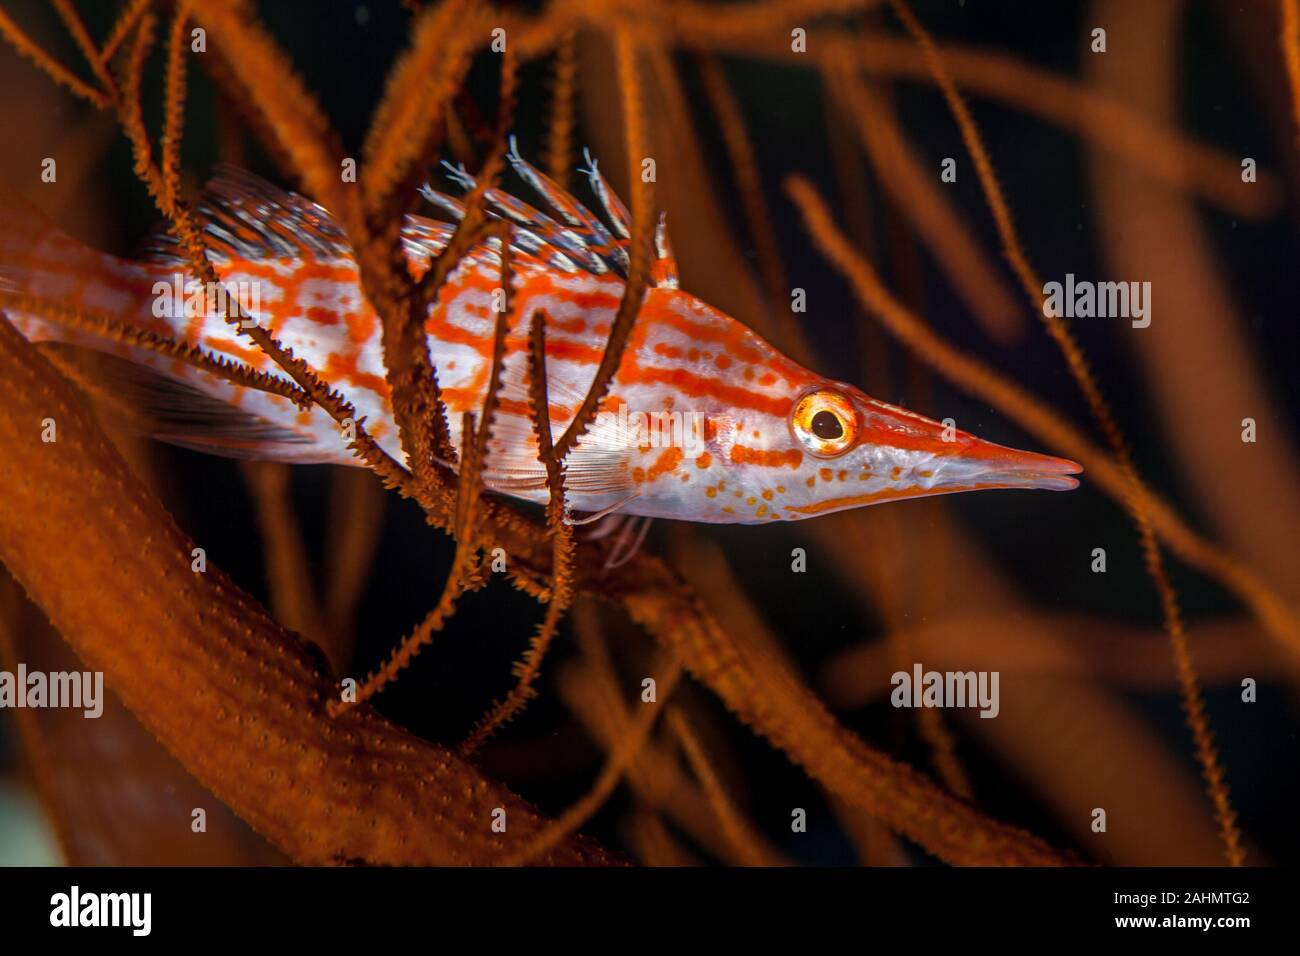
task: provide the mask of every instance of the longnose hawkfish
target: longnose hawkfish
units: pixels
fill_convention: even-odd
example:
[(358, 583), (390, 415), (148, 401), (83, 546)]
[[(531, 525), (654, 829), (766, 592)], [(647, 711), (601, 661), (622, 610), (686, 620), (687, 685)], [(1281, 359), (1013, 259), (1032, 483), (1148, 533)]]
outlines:
[[(566, 459), (567, 504), (572, 514), (612, 514), (747, 524), (799, 519), (886, 501), (982, 489), (1074, 489), (1079, 466), (1071, 461), (996, 445), (802, 368), (738, 321), (682, 290), (662, 219), (656, 236), (654, 270), (625, 352), (599, 415)], [(543, 313), (550, 420), (558, 440), (592, 383), (626, 282), (631, 234), (628, 213), (589, 157), (586, 175), (607, 217), (603, 221), (519, 156), (512, 144), (510, 166), (552, 209), (547, 214), (496, 188), (485, 193), (491, 214), (510, 223), (513, 308), (499, 403), (483, 467), (483, 482), (493, 492), (541, 503), (548, 499), (545, 471), (538, 458), (528, 382), (529, 319)], [(397, 460), (404, 460), (385, 379), (379, 319), (363, 295), (356, 260), (341, 228), (322, 207), (238, 170), (222, 168), (196, 204), (211, 259), (226, 291), (267, 330), (351, 400), (373, 439)], [(218, 454), (292, 462), (357, 464), (335, 421), (317, 407), (300, 408), (288, 398), (235, 383), (172, 357), (50, 319), (9, 308), (9, 317), (28, 339), (107, 352), (137, 373), (128, 388), (149, 406), (153, 434), (165, 441)], [(196, 305), (184, 258), (164, 237), (138, 262), (99, 253), (49, 226), (0, 236), (0, 286), (36, 300), (64, 304), (178, 341), (222, 359), (288, 381), (286, 373), (244, 338), (201, 293)], [(428, 311), (426, 329), (455, 447), (460, 447), (463, 412), (481, 409), (489, 382), (496, 311), (501, 308), (501, 238), (478, 244), (451, 274)], [(446, 246), (465, 211), (461, 202), (426, 186), (423, 195), (447, 220), (407, 216), (402, 236), (410, 273), (418, 278)], [(473, 185), (462, 169), (451, 171), (463, 187)]]

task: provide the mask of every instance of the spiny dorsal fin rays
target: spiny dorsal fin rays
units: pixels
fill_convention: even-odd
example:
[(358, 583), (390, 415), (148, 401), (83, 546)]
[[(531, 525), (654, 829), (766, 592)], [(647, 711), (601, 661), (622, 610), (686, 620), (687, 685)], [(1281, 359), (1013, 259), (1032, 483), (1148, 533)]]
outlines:
[(465, 204), (445, 193), (435, 190), (430, 184), (426, 183), (420, 187), (420, 193), (430, 204), (441, 210), (458, 222), (464, 219), (466, 211)]
[[(511, 249), (546, 262), (563, 272), (572, 273), (579, 271), (578, 265), (551, 242), (514, 216), (501, 216), (498, 210), (490, 210), (493, 215), (511, 220), (516, 227), (512, 232)], [(457, 221), (462, 221), (466, 211), (465, 205), (455, 198), (434, 189), (427, 183), (420, 187), (421, 194), (429, 203)], [(494, 205), (491, 190), (484, 195), (490, 206)], [(460, 171), (455, 171), (455, 178), (460, 182)]]
[[(583, 149), (587, 167), (582, 169), (612, 225), (616, 238), (588, 209), (519, 155), (515, 137), (511, 137), (507, 158), (518, 175), (547, 201), (561, 221), (498, 188), (486, 190), (484, 196), (492, 215), (511, 221), (516, 227), (511, 248), (529, 256), (547, 261), (556, 268), (571, 273), (581, 269), (601, 276), (612, 270), (626, 279), (629, 264), (630, 220), (628, 210), (606, 181), (589, 151)], [(678, 270), (666, 224), (666, 215), (661, 214), (655, 230), (654, 250), (656, 259), (650, 279), (652, 285), (667, 288), (679, 288)], [(425, 184), (420, 190), (426, 200), (457, 221), (464, 217), (465, 204)], [(462, 167), (443, 162), (450, 178), (467, 191), (475, 187), (475, 179)]]
[(626, 242), (615, 239), (601, 222), (584, 206), (547, 176), (522, 158), (518, 151), (516, 138), (512, 136), (507, 158), (515, 172), (548, 203), (559, 217), (571, 228), (578, 231), (584, 244), (603, 259), (613, 259), (620, 274), (626, 276), (629, 265)]
[[(587, 176), (590, 186), (600, 202), (615, 232), (620, 238), (620, 246), (625, 252), (631, 236), (631, 218), (629, 210), (609, 184), (600, 171), (597, 162), (588, 149), (584, 147), (583, 155), (588, 167), (578, 170)], [(661, 213), (655, 235), (655, 251), (658, 262), (653, 270), (652, 281), (656, 286), (668, 288), (679, 288), (677, 265), (667, 228), (666, 213)]]
[(655, 244), (656, 262), (652, 270), (652, 280), (656, 286), (674, 289), (679, 287), (677, 265), (667, 230), (666, 213), (661, 213), (655, 232)]
[[(606, 273), (608, 268), (582, 236), (534, 207), (498, 188), (491, 188), (485, 192), (485, 197), (498, 213), (522, 228), (530, 229), (560, 248), (584, 260), (590, 271), (600, 274)], [(454, 167), (444, 162), (454, 181), (468, 190), (474, 188), (476, 182), (465, 170), (463, 166)]]
[(631, 219), (630, 212), (599, 171), (597, 162), (588, 149), (584, 147), (583, 156), (589, 168), (578, 170), (587, 176), (590, 186), (600, 201), (616, 233), (621, 239), (631, 240)]
[[(565, 272), (583, 270), (599, 276), (613, 272), (625, 279), (629, 268), (630, 219), (628, 210), (604, 178), (588, 149), (583, 151), (588, 167), (578, 170), (585, 175), (612, 225), (608, 227), (575, 198), (519, 155), (516, 141), (512, 136), (507, 158), (518, 175), (550, 205), (558, 220), (499, 188), (484, 191), (490, 214), (510, 221), (517, 227), (512, 248), (550, 263)], [(677, 269), (667, 232), (665, 219), (661, 216), (656, 232), (654, 248), (657, 260), (649, 284), (677, 288)], [(457, 221), (466, 214), (463, 203), (425, 184), (420, 191), (430, 203)], [(450, 178), (464, 189), (473, 189), (477, 181), (462, 166), (442, 163)]]
[[(325, 260), (351, 257), (351, 248), (345, 234), (325, 209), (299, 194), (282, 190), (243, 169), (225, 164), (218, 164), (195, 209), (209, 240), (207, 249), (211, 257), (222, 260), (233, 256), (256, 260), (271, 258), (296, 258), (304, 248)], [(188, 263), (173, 235), (160, 229), (146, 242), (145, 253), (150, 260), (165, 264), (180, 265)]]
[[(543, 243), (568, 254), (570, 258), (576, 257), (587, 271), (599, 275), (608, 273), (609, 268), (582, 237), (545, 214), (513, 196), (499, 189), (491, 188), (483, 193), (490, 212), (513, 223), (522, 230), (530, 231)], [(466, 189), (474, 189), (475, 181), (464, 169), (444, 162), (444, 166), (453, 180)]]

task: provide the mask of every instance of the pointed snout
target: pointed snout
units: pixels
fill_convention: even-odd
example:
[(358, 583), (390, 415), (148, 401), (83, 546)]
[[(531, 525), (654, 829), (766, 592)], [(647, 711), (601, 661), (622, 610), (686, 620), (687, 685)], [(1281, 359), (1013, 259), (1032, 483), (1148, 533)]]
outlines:
[(981, 447), (975, 455), (961, 455), (943, 459), (935, 466), (936, 490), (963, 490), (1003, 488), (1069, 491), (1077, 487), (1079, 483), (1073, 476), (1083, 471), (1078, 464), (1070, 460), (1009, 448), (980, 440)]
[(914, 456), (923, 462), (912, 477), (922, 494), (1001, 488), (1067, 491), (1076, 488), (1080, 482), (1073, 476), (1082, 472), (1081, 466), (1070, 460), (1012, 448), (984, 440), (956, 428), (952, 422), (938, 422), (907, 410), (866, 398), (865, 402), (858, 401), (863, 418), (865, 442), (921, 454)]

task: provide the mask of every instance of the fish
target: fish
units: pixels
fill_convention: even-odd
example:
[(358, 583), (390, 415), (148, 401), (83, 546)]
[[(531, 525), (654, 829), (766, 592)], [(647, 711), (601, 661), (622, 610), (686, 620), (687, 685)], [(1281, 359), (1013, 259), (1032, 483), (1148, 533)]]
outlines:
[[(1074, 461), (999, 445), (803, 368), (742, 323), (682, 289), (664, 217), (656, 224), (651, 275), (625, 350), (597, 416), (566, 458), (566, 505), (571, 516), (633, 516), (711, 523), (757, 524), (803, 519), (885, 502), (982, 489), (1075, 489), (1081, 469)], [(94, 250), (28, 211), (0, 213), (0, 290), (101, 316), (281, 382), (288, 375), (226, 320), (224, 294), (353, 403), (370, 436), (392, 457), (405, 462), (385, 375), (380, 320), (363, 293), (357, 261), (343, 229), (325, 208), (241, 169), (221, 166), (193, 206), (221, 288), (198, 287), (173, 238), (159, 232), (139, 258), (125, 259)], [(495, 323), (507, 300), (512, 300), (498, 406), (482, 466), (482, 483), (493, 493), (536, 503), (548, 501), (546, 470), (540, 462), (529, 389), (529, 321), (542, 314), (550, 421), (555, 441), (565, 432), (593, 381), (627, 282), (632, 234), (629, 213), (588, 154), (583, 172), (604, 214), (599, 216), (521, 157), (512, 139), (507, 157), (512, 171), (547, 205), (545, 212), (499, 187), (483, 193), (489, 214), (510, 224), (511, 295), (502, 293), (502, 237), (489, 237), (470, 250), (431, 302), (425, 326), (454, 448), (461, 447), (464, 413), (481, 411), (489, 384)], [(150, 434), (165, 442), (214, 454), (295, 463), (359, 464), (340, 425), (317, 406), (301, 407), (284, 395), (239, 384), (124, 337), (58, 321), (50, 311), (9, 307), (6, 316), (26, 338), (53, 352), (96, 353), (101, 390), (140, 410)], [(442, 218), (409, 214), (400, 237), (410, 274), (417, 281), (447, 246), (466, 209), (461, 201), (426, 184), (422, 196)], [(448, 167), (450, 179), (468, 190), (475, 183), (462, 167)]]

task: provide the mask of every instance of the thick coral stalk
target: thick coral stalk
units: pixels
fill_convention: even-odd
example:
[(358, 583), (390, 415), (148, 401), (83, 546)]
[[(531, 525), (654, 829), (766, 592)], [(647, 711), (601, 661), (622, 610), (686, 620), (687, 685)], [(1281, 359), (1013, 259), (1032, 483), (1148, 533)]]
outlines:
[[(311, 863), (459, 864), (497, 861), (539, 831), (543, 820), (531, 807), (446, 750), (417, 739), (362, 707), (333, 720), (325, 717), (325, 705), (339, 690), (307, 645), (282, 628), (214, 566), (194, 572), (193, 544), (131, 472), (55, 369), (6, 322), (0, 321), (0, 376), (9, 397), (0, 422), (0, 478), (9, 492), (0, 515), (0, 558), (84, 660), (190, 772), (268, 839), (299, 861)], [(565, 864), (613, 862), (607, 854), (587, 841), (562, 842), (544, 859)], [(508, 833), (492, 833), (492, 812), (499, 807), (507, 811)], [(42, 441), (45, 419), (53, 420), (55, 442)]]

